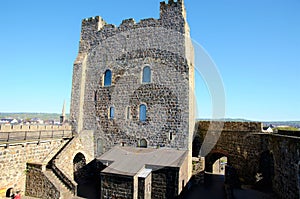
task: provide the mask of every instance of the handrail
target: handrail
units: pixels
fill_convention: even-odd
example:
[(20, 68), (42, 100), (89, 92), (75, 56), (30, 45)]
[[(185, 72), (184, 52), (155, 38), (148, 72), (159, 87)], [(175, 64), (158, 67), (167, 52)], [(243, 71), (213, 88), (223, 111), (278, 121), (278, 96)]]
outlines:
[(46, 139), (58, 139), (69, 138), (73, 137), (72, 132), (72, 130), (39, 130), (35, 131), (23, 131), (17, 132), (19, 131), (13, 132), (0, 132), (0, 143), (4, 143), (3, 142), (7, 143), (12, 142), (21, 141), (23, 142), (27, 140), (34, 141), (38, 141)]

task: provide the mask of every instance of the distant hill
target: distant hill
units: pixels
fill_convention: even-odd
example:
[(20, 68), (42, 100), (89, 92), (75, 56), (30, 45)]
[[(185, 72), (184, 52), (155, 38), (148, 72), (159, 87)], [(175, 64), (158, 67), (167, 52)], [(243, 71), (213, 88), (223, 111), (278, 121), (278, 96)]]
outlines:
[(272, 125), (276, 127), (281, 126), (287, 126), (294, 127), (299, 129), (300, 127), (300, 121), (271, 121), (271, 122), (269, 121), (267, 122), (263, 122), (265, 126), (269, 126)]
[[(27, 119), (38, 118), (44, 120), (55, 120), (59, 121), (60, 115), (62, 114), (54, 113), (0, 113), (0, 118), (8, 118), (21, 119), (25, 120)], [(66, 114), (66, 118), (69, 118), (69, 114)]]

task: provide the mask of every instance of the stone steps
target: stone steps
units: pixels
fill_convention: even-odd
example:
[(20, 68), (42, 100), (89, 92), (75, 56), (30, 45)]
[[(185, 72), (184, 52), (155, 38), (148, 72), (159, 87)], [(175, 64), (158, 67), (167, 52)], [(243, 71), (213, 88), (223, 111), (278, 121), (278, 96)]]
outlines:
[(63, 143), (59, 146), (51, 151), (50, 152), (44, 159), (43, 162), (43, 164), (48, 164), (55, 155), (57, 155), (57, 154), (67, 143), (65, 140), (64, 143)]
[(74, 197), (73, 193), (66, 187), (52, 171), (53, 170), (46, 170), (44, 173), (45, 175), (54, 185), (60, 192), (60, 199), (67, 199), (76, 198), (78, 197)]

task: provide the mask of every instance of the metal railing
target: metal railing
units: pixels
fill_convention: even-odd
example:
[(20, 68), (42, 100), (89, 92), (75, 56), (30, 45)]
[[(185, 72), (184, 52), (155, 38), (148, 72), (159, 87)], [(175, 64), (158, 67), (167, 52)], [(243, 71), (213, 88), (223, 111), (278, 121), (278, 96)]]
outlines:
[(51, 139), (58, 139), (69, 138), (73, 137), (72, 132), (71, 130), (39, 130), (35, 131), (25, 131), (5, 132), (0, 132), (0, 143), (22, 142), (31, 141), (37, 141)]

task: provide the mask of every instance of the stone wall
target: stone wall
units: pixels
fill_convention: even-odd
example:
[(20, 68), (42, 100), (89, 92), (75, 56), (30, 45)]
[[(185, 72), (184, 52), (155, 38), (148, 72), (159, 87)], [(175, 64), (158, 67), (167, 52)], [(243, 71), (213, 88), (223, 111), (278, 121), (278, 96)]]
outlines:
[(61, 153), (59, 153), (55, 160), (55, 165), (68, 179), (73, 181), (74, 179), (74, 160), (75, 156), (79, 153), (83, 154), (84, 157), (86, 161), (86, 164), (88, 164), (95, 159), (94, 154), (94, 145), (90, 143), (94, 143), (93, 132), (94, 131), (84, 131), (80, 134), (76, 135), (73, 139), (64, 149)]
[(138, 194), (137, 198), (140, 199), (151, 199), (151, 193), (152, 179), (152, 175), (151, 173), (146, 177), (138, 177)]
[(47, 164), (46, 160), (48, 160), (56, 154), (62, 146), (64, 146), (67, 140), (63, 140), (59, 139), (60, 140), (51, 140), (43, 142), (37, 142), (25, 143), (27, 142), (19, 143), (14, 143), (14, 145), (0, 145), (0, 189), (4, 189), (13, 188), (16, 190), (20, 190), (24, 191), (25, 189), (26, 171), (27, 173), (26, 163), (31, 162), (38, 163), (42, 163)]
[(102, 199), (115, 198), (125, 199), (134, 198), (134, 181), (133, 177), (127, 176), (109, 174), (101, 173), (101, 197)]
[(267, 150), (273, 155), (274, 167), (274, 174), (272, 182), (273, 189), (278, 196), (282, 199), (287, 199), (300, 198), (300, 138), (296, 137), (277, 135), (262, 135), (266, 147), (265, 150)]
[[(189, 36), (189, 29), (187, 24), (183, 2), (179, 0), (175, 2), (161, 3), (159, 19), (145, 19), (136, 24), (133, 19), (124, 20), (119, 27), (106, 23), (100, 16), (83, 20), (82, 25), (79, 54), (74, 64), (72, 89), (71, 118), (76, 123), (78, 134), (83, 130), (94, 130), (95, 134), (95, 157), (100, 155), (114, 146), (122, 144), (136, 147), (142, 139), (146, 139), (148, 147), (168, 147), (186, 149), (191, 149), (189, 144), (191, 139), (189, 131), (193, 128), (192, 107), (193, 80), (194, 76), (193, 69), (193, 52)], [(141, 82), (142, 71), (144, 66), (151, 66), (151, 82), (146, 84)], [(147, 118), (145, 122), (139, 122), (139, 104), (145, 104), (147, 108)], [(103, 86), (103, 79), (106, 69), (112, 70), (112, 86)], [(112, 105), (116, 111), (114, 119), (109, 118), (108, 111)], [(126, 118), (128, 107), (130, 111), (130, 119)], [(101, 143), (101, 147), (97, 146), (97, 142)]]
[[(254, 183), (256, 179), (255, 180), (255, 175), (257, 174), (259, 162), (259, 157), (262, 151), (262, 142), (261, 137), (257, 134), (261, 132), (261, 123), (255, 122), (227, 122), (223, 123), (223, 127), (220, 132), (220, 127), (222, 127), (222, 123), (218, 122), (201, 121), (197, 123), (198, 132), (194, 140), (194, 156), (201, 154), (200, 149), (204, 140), (206, 139), (206, 143), (212, 140), (212, 143), (216, 141), (216, 144), (208, 154), (206, 154), (205, 161), (205, 170), (212, 171), (212, 165), (215, 161), (225, 155), (228, 159), (228, 164), (236, 169), (240, 178), (243, 183)], [(204, 138), (208, 135), (211, 136), (210, 139)]]
[(179, 195), (178, 194), (178, 187), (179, 187), (178, 183), (182, 183), (177, 181), (179, 181), (179, 168), (165, 167), (164, 168), (158, 169), (153, 169), (152, 176), (152, 184), (151, 197), (154, 198), (174, 198)]
[[(215, 161), (223, 156), (227, 156), (229, 165), (236, 170), (240, 183), (254, 185), (258, 188), (265, 188), (265, 186), (271, 186), (272, 190), (276, 193), (279, 198), (299, 198), (300, 188), (299, 167), (300, 163), (300, 142), (300, 138), (296, 136), (286, 136), (277, 134), (261, 133), (261, 123), (245, 122), (225, 122), (224, 127), (216, 144), (211, 151), (205, 158), (205, 171), (211, 171), (212, 165)], [(207, 134), (214, 134), (220, 126), (220, 122), (215, 122), (211, 123), (206, 121), (197, 122), (198, 129), (193, 144), (193, 152), (195, 156), (199, 154), (200, 147), (202, 146), (204, 139)]]
[(29, 196), (33, 196), (38, 198), (49, 199), (59, 199), (60, 197), (60, 190), (58, 190), (44, 174), (42, 171), (42, 165), (40, 164), (32, 164), (32, 163), (27, 165), (27, 169), (26, 190), (25, 195)]
[(69, 132), (71, 131), (71, 126), (69, 125), (13, 125), (1, 124), (0, 127), (0, 133), (3, 132), (21, 132), (28, 131), (26, 132), (33, 131), (45, 131), (50, 130), (59, 131), (63, 130)]

